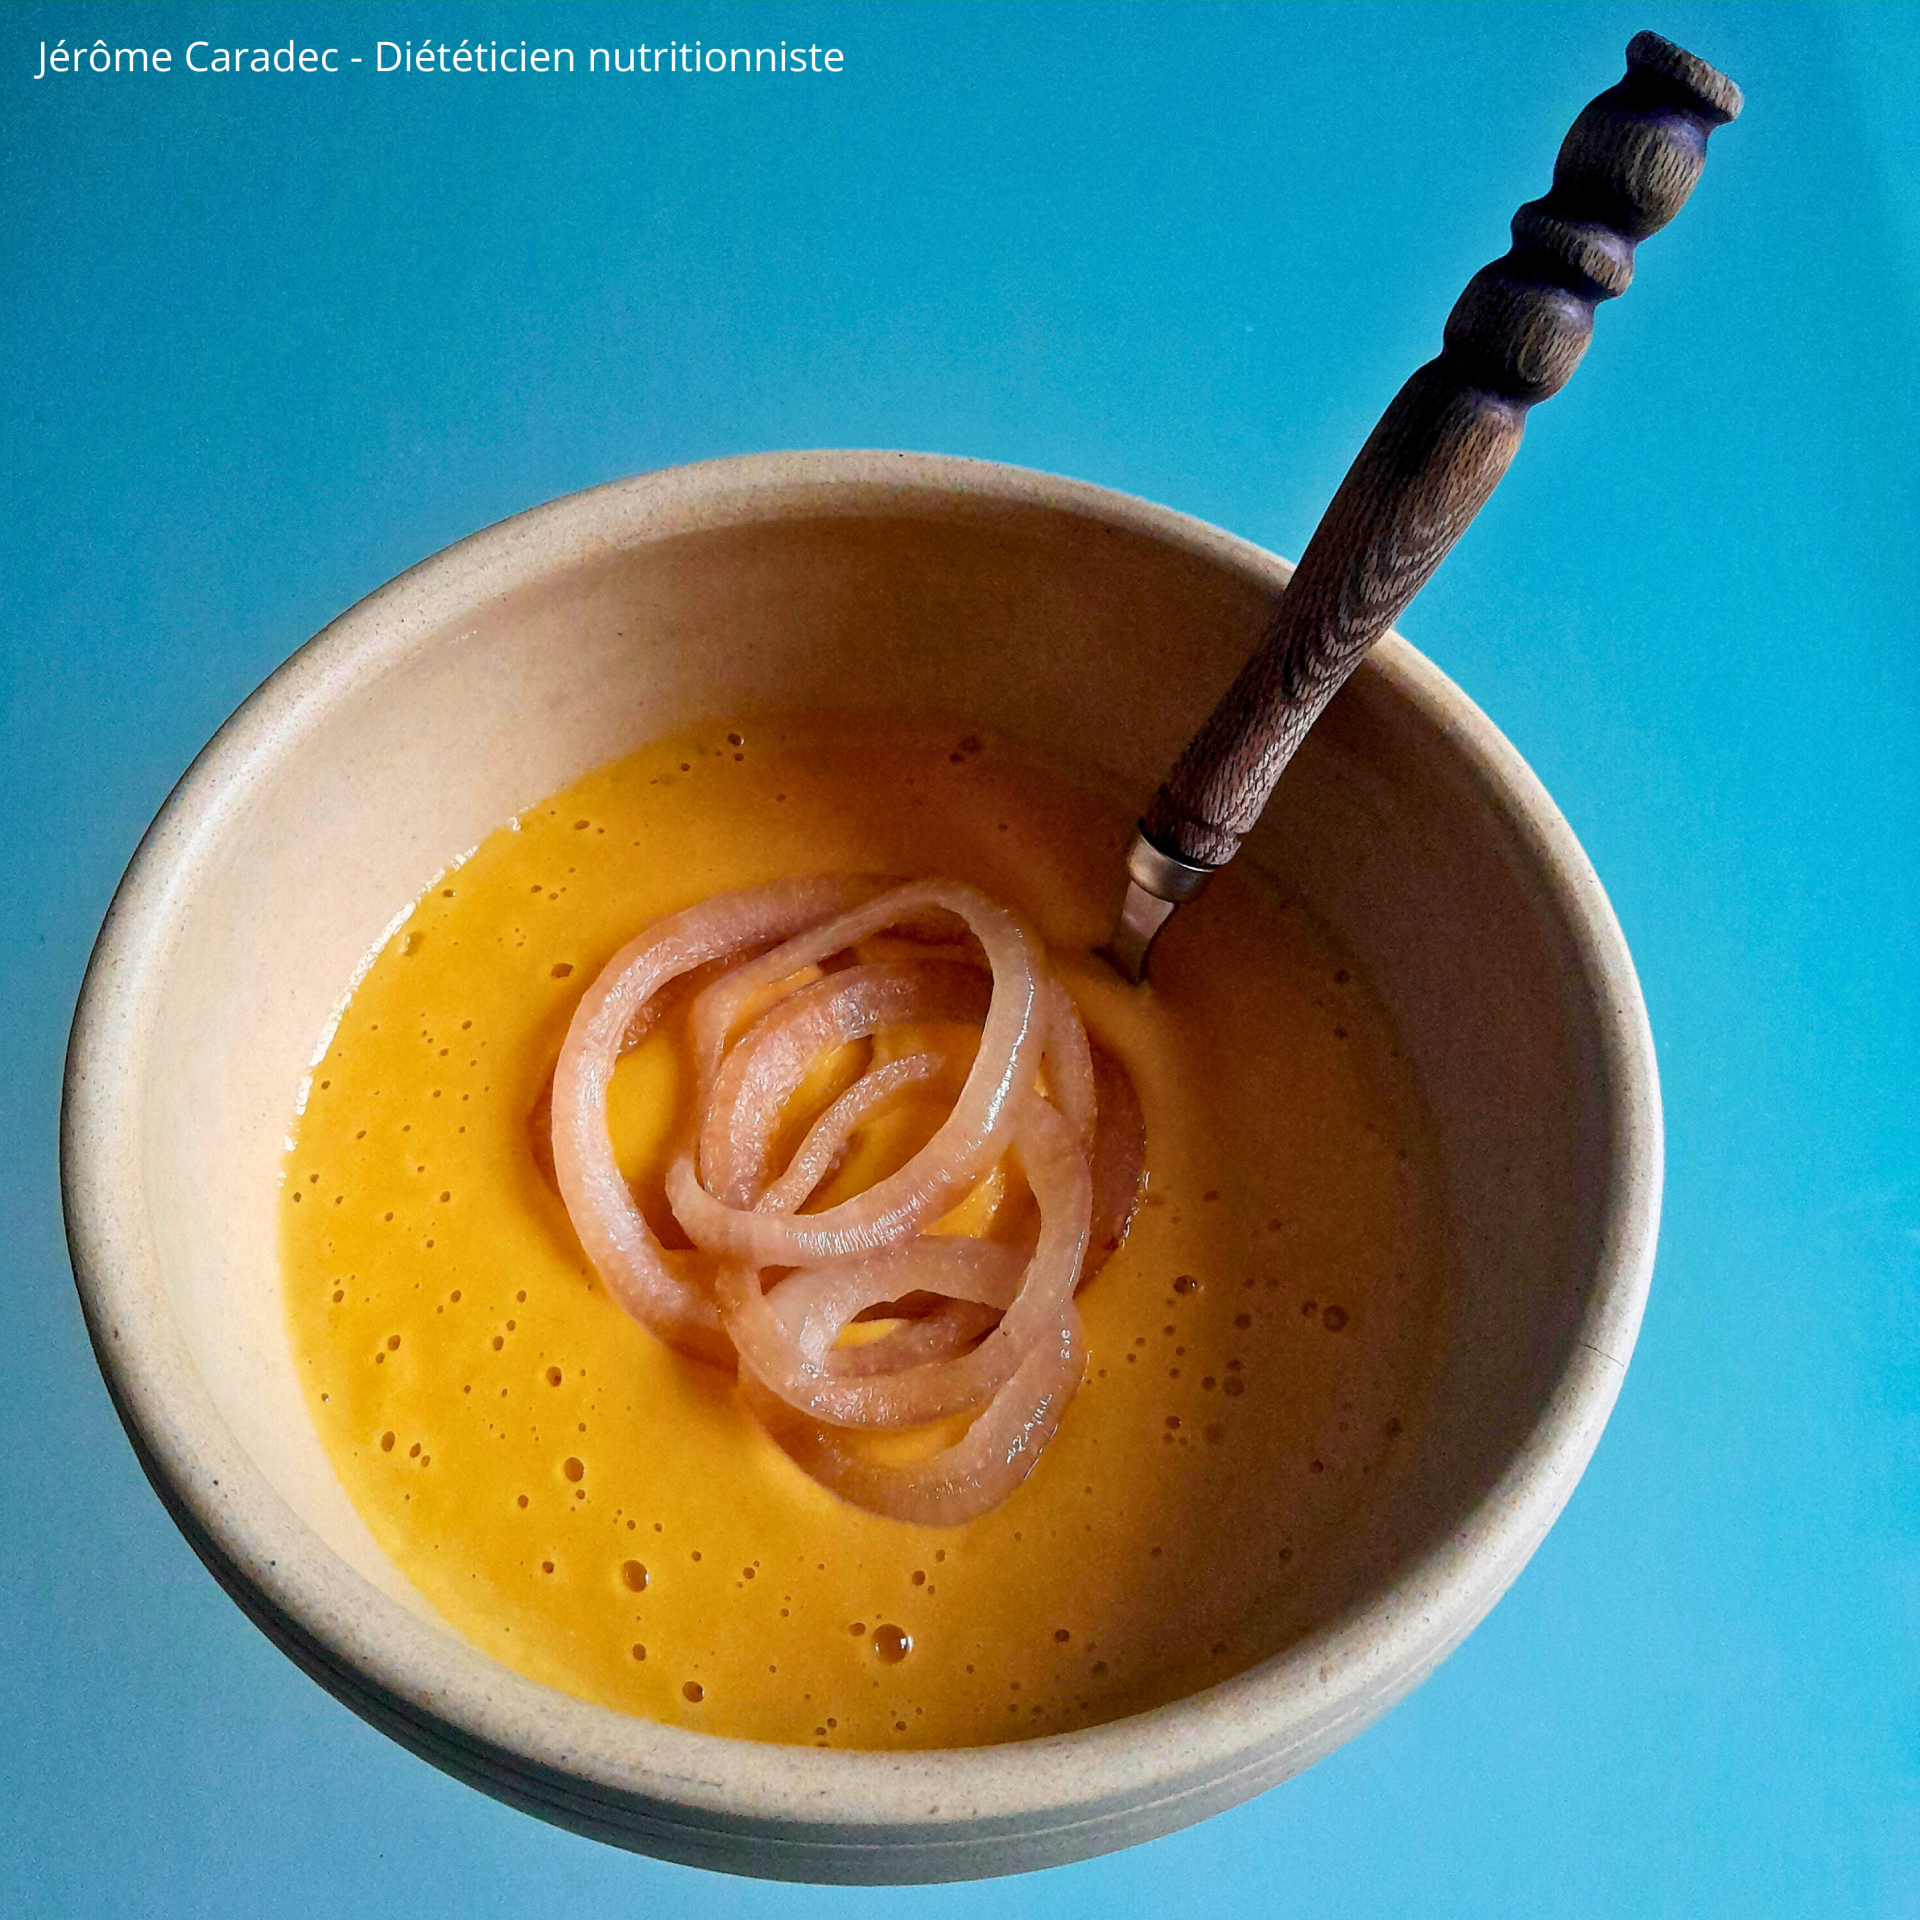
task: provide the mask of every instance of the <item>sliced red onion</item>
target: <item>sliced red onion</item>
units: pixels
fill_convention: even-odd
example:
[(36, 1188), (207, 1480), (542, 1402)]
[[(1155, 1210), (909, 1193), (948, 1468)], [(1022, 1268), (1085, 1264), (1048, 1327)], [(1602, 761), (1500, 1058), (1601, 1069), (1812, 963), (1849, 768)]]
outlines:
[(811, 1477), (851, 1504), (883, 1516), (918, 1525), (942, 1527), (962, 1524), (998, 1507), (1031, 1472), (1079, 1384), (1084, 1365), (1078, 1311), (1069, 1305), (1058, 1327), (1028, 1350), (1019, 1367), (956, 1444), (908, 1465), (891, 1465), (871, 1459), (848, 1434), (808, 1421), (743, 1370), (741, 1397), (772, 1438)]
[(988, 983), (976, 968), (944, 962), (860, 964), (825, 976), (790, 994), (759, 1017), (731, 1048), (705, 1101), (698, 1156), (704, 1187), (728, 1206), (752, 1209), (771, 1179), (769, 1162), (785, 1108), (815, 1061), (824, 1054), (895, 1025), (936, 1021), (979, 1022), (988, 1009)]
[(967, 1300), (945, 1299), (924, 1315), (902, 1320), (896, 1328), (880, 1338), (860, 1344), (835, 1346), (826, 1355), (827, 1369), (835, 1375), (858, 1376), (889, 1372), (961, 1354), (997, 1323), (1000, 1316), (993, 1308)]
[(1069, 992), (1056, 976), (1049, 974), (1041, 984), (1046, 1023), (1043, 1063), (1051, 1104), (1060, 1112), (1084, 1155), (1092, 1152), (1096, 1111), (1096, 1086), (1090, 1048), (1083, 1022)]
[(753, 993), (905, 919), (941, 909), (960, 918), (978, 938), (992, 970), (993, 988), (975, 1061), (953, 1110), (930, 1142), (904, 1166), (856, 1197), (816, 1214), (765, 1214), (725, 1202), (700, 1183), (691, 1150), (682, 1151), (668, 1168), (667, 1197), (693, 1242), (729, 1259), (757, 1266), (810, 1265), (878, 1250), (945, 1212), (972, 1187), (1004, 1148), (1018, 1094), (1031, 1085), (1044, 1020), (1039, 1017), (1037, 971), (1045, 962), (1038, 941), (1015, 916), (959, 882), (917, 882), (902, 886), (817, 928), (802, 933), (723, 979), (696, 1003), (690, 1018), (704, 1097), (711, 1095), (734, 1019)]
[[(1074, 1295), (1123, 1238), (1141, 1186), (1145, 1131), (1131, 1085), (1117, 1061), (1090, 1044), (1074, 1001), (1019, 918), (961, 883), (808, 880), (719, 897), (653, 925), (612, 960), (577, 1008), (552, 1082), (555, 1175), (583, 1245), (615, 1300), (675, 1347), (722, 1364), (738, 1359), (744, 1401), (781, 1446), (824, 1485), (856, 1505), (920, 1525), (953, 1525), (991, 1509), (1023, 1480), (1079, 1383), (1082, 1363)], [(606, 1098), (616, 1060), (650, 1027), (675, 981), (696, 1065), (696, 1124), (668, 1167), (668, 1199), (695, 1252), (668, 1256), (620, 1176), (607, 1124)], [(949, 1112), (923, 1148), (849, 1201), (801, 1212), (836, 1170), (857, 1130), (902, 1099), (958, 1083)], [(1017, 1157), (1040, 1217), (1022, 1244), (930, 1228), (1011, 1152)], [(839, 1048), (899, 1036), (813, 1119), (782, 1169), (775, 1152), (807, 1077)], [(850, 1430), (908, 1431), (961, 1412), (974, 1416), (960, 1441), (906, 1467), (875, 1461)], [(846, 1330), (864, 1315), (898, 1322), (874, 1339), (849, 1342)]]
[(618, 1169), (607, 1121), (607, 1092), (630, 1029), (663, 985), (694, 968), (740, 953), (755, 954), (842, 910), (872, 885), (839, 877), (788, 881), (712, 899), (655, 923), (617, 954), (587, 991), (573, 1017), (556, 1067), (553, 1092), (553, 1143), (556, 1180), (582, 1246), (614, 1299), (669, 1344), (721, 1365), (734, 1358), (710, 1295), (670, 1265)]
[[(983, 1404), (1014, 1374), (1030, 1348), (1058, 1325), (1078, 1279), (1088, 1234), (1091, 1194), (1087, 1163), (1059, 1115), (1031, 1095), (1015, 1139), (1024, 1170), (1041, 1208), (1041, 1231), (1015, 1294), (982, 1292), (977, 1275), (1003, 1265), (1007, 1250), (987, 1242), (923, 1235), (885, 1253), (815, 1268), (782, 1283), (776, 1292), (799, 1283), (819, 1304), (796, 1330), (771, 1306), (754, 1269), (733, 1265), (723, 1270), (718, 1289), (722, 1317), (746, 1370), (795, 1409), (832, 1425), (897, 1430), (926, 1423)], [(832, 1342), (857, 1313), (914, 1290), (1006, 1307), (1000, 1322), (971, 1353), (857, 1380), (829, 1369), (825, 1359)]]
[(785, 1171), (752, 1203), (759, 1212), (788, 1212), (796, 1210), (834, 1171), (855, 1130), (899, 1100), (936, 1081), (949, 1065), (944, 1054), (918, 1051), (869, 1069), (819, 1117), (794, 1153)]

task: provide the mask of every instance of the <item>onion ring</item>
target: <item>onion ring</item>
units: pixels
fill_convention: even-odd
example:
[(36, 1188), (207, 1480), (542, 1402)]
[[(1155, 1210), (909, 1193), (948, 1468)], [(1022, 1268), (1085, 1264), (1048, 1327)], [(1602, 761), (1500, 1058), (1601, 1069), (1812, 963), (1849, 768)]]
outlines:
[(973, 1274), (954, 1271), (970, 1246), (982, 1250), (971, 1262), (979, 1268), (989, 1253), (1005, 1253), (991, 1244), (922, 1237), (888, 1253), (810, 1269), (804, 1280), (826, 1298), (825, 1314), (812, 1325), (832, 1324), (833, 1338), (857, 1312), (917, 1288), (1006, 1307), (1000, 1322), (971, 1353), (867, 1378), (851, 1379), (825, 1366), (826, 1340), (792, 1335), (768, 1302), (755, 1271), (742, 1265), (723, 1268), (718, 1285), (719, 1308), (743, 1369), (794, 1409), (833, 1426), (894, 1430), (924, 1424), (985, 1403), (1013, 1376), (1030, 1350), (1057, 1326), (1074, 1293), (1086, 1247), (1091, 1207), (1091, 1176), (1067, 1126), (1050, 1107), (1032, 1097), (1016, 1136), (1016, 1147), (1042, 1210), (1042, 1231), (1011, 1300), (984, 1295), (968, 1286)]
[(951, 1113), (920, 1155), (861, 1194), (817, 1215), (763, 1214), (729, 1205), (700, 1184), (690, 1150), (683, 1150), (667, 1170), (668, 1199), (690, 1238), (703, 1248), (756, 1265), (807, 1265), (879, 1249), (949, 1209), (1003, 1151), (1018, 1094), (1032, 1078), (1041, 1030), (1036, 968), (1044, 963), (1038, 941), (1015, 916), (962, 883), (917, 881), (802, 933), (720, 981), (696, 1002), (690, 1017), (704, 1107), (711, 1095), (727, 1033), (746, 996), (906, 918), (942, 908), (963, 920), (978, 937), (993, 973), (993, 990), (973, 1067)]
[[(579, 1239), (612, 1298), (674, 1348), (717, 1364), (737, 1366), (742, 1402), (786, 1454), (835, 1495), (876, 1513), (920, 1525), (958, 1525), (1002, 1502), (1031, 1470), (1078, 1386), (1085, 1361), (1075, 1296), (1122, 1241), (1141, 1187), (1145, 1135), (1139, 1104), (1118, 1060), (1090, 1042), (1076, 1003), (1019, 917), (962, 882), (812, 878), (721, 896), (655, 923), (615, 955), (576, 1008), (552, 1082), (554, 1175)], [(605, 1105), (616, 1061), (661, 1017), (662, 994), (674, 982), (696, 1073), (695, 1119), (667, 1166), (667, 1200), (694, 1250), (669, 1256), (641, 1213), (617, 1165)], [(852, 1196), (807, 1211), (869, 1125), (906, 1099), (938, 1100), (944, 1116), (917, 1152)], [(905, 1466), (871, 1458), (858, 1433), (910, 1431), (964, 1413), (971, 1421), (959, 1440)], [(1039, 1218), (1000, 1210), (1013, 1178), (1001, 1163), (1017, 1164)], [(829, 1060), (842, 1088), (809, 1118), (804, 1105)], [(853, 1322), (881, 1314), (898, 1322), (870, 1339), (848, 1340)], [(847, 1082), (840, 1049), (879, 1048)], [(799, 1142), (778, 1166), (778, 1143), (799, 1124)]]
[(957, 1526), (999, 1506), (1031, 1471), (1079, 1383), (1084, 1364), (1078, 1312), (1070, 1305), (1058, 1330), (1029, 1351), (1021, 1365), (957, 1443), (909, 1466), (892, 1466), (866, 1458), (834, 1430), (809, 1423), (749, 1375), (742, 1375), (742, 1398), (773, 1439), (807, 1474), (849, 1503), (883, 1516), (922, 1526)]
[(605, 1105), (612, 1074), (632, 1026), (662, 986), (693, 968), (740, 953), (760, 953), (871, 890), (871, 883), (832, 878), (790, 881), (712, 899), (655, 923), (615, 955), (584, 996), (574, 1014), (555, 1072), (552, 1098), (555, 1178), (581, 1244), (611, 1294), (627, 1312), (675, 1348), (726, 1365), (733, 1358), (710, 1295), (671, 1267), (616, 1165)]

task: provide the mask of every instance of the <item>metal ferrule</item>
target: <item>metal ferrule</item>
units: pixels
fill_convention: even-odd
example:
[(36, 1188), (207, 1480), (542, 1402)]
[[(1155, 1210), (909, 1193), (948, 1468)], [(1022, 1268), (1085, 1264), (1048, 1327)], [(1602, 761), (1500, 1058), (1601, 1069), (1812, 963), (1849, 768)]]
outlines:
[(1129, 876), (1149, 893), (1172, 904), (1180, 904), (1192, 900), (1204, 889), (1215, 869), (1186, 861), (1168, 853), (1149, 840), (1143, 828), (1137, 830), (1126, 857)]
[(1144, 981), (1149, 953), (1157, 935), (1178, 905), (1191, 900), (1202, 891), (1213, 871), (1170, 855), (1150, 841), (1142, 830), (1136, 832), (1127, 857), (1129, 883), (1114, 933), (1102, 953), (1125, 977), (1136, 984)]

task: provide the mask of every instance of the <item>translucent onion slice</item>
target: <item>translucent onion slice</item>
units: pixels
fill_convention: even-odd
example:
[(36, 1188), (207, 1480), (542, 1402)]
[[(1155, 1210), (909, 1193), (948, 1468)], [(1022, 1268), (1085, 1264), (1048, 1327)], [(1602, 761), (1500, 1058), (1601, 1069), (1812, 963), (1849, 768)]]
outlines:
[[(764, 1297), (784, 1335), (797, 1346), (806, 1364), (847, 1375), (879, 1371), (866, 1357), (890, 1348), (897, 1354), (923, 1343), (907, 1337), (913, 1329), (931, 1329), (948, 1317), (947, 1309), (968, 1309), (955, 1320), (985, 1315), (983, 1327), (997, 1322), (1017, 1294), (1033, 1250), (974, 1239), (939, 1236), (921, 1239), (900, 1250), (823, 1268), (798, 1270), (777, 1283)], [(836, 1345), (852, 1322), (873, 1310), (928, 1298), (938, 1299), (936, 1309), (884, 1338), (857, 1346)]]
[[(723, 1268), (717, 1290), (723, 1321), (744, 1369), (795, 1410), (832, 1425), (897, 1430), (927, 1423), (983, 1404), (1017, 1371), (1030, 1349), (1057, 1329), (1079, 1278), (1090, 1225), (1091, 1185), (1087, 1163), (1065, 1121), (1038, 1097), (1029, 1094), (1016, 1135), (1016, 1149), (1042, 1214), (1040, 1235), (1012, 1300), (979, 1291), (975, 1274), (990, 1271), (1006, 1253), (991, 1243), (926, 1235), (888, 1252), (815, 1268), (800, 1278), (811, 1309), (806, 1331), (798, 1335), (762, 1290), (757, 1271), (737, 1264)], [(826, 1365), (829, 1341), (861, 1311), (916, 1290), (1007, 1306), (999, 1324), (969, 1353), (868, 1377), (850, 1377)]]
[(944, 962), (860, 964), (825, 976), (785, 997), (760, 1016), (728, 1052), (705, 1102), (697, 1158), (706, 1189), (731, 1207), (753, 1208), (771, 1180), (771, 1153), (787, 1105), (818, 1057), (895, 1025), (939, 1021), (978, 1023), (989, 1009), (988, 982), (976, 967)]
[(895, 1329), (878, 1339), (856, 1345), (835, 1346), (827, 1353), (825, 1365), (830, 1373), (852, 1376), (889, 1372), (961, 1354), (998, 1321), (1000, 1313), (985, 1304), (946, 1298), (924, 1315), (903, 1320)]
[(913, 1524), (943, 1527), (962, 1524), (998, 1507), (1030, 1473), (1079, 1384), (1084, 1365), (1078, 1312), (1069, 1304), (1058, 1327), (1029, 1350), (1020, 1365), (956, 1444), (908, 1465), (891, 1465), (869, 1458), (849, 1435), (807, 1420), (745, 1371), (741, 1377), (742, 1398), (772, 1438), (808, 1475), (851, 1504), (880, 1515)]
[(1046, 1025), (1042, 1056), (1050, 1101), (1066, 1121), (1082, 1154), (1092, 1154), (1097, 1108), (1097, 1090), (1090, 1046), (1080, 1014), (1069, 992), (1055, 975), (1045, 975), (1041, 988)]
[(738, 954), (757, 954), (807, 927), (832, 918), (873, 889), (870, 881), (816, 877), (718, 897), (656, 922), (619, 952), (589, 988), (571, 1022), (555, 1072), (553, 1091), (553, 1148), (556, 1180), (583, 1248), (615, 1301), (670, 1345), (724, 1365), (734, 1358), (710, 1295), (670, 1265), (618, 1169), (607, 1121), (607, 1094), (615, 1066), (637, 1021), (644, 1028), (647, 1007), (662, 986), (697, 967)]
[[(575, 1012), (552, 1084), (554, 1176), (587, 1252), (615, 1300), (675, 1347), (721, 1364), (737, 1361), (744, 1403), (784, 1450), (837, 1496), (880, 1514), (924, 1525), (955, 1525), (997, 1505), (1025, 1478), (1079, 1384), (1084, 1360), (1074, 1294), (1124, 1239), (1142, 1182), (1145, 1127), (1125, 1070), (1090, 1042), (1072, 997), (1021, 920), (965, 884), (803, 880), (721, 897), (657, 923), (615, 956)], [(685, 1006), (696, 1071), (696, 1121), (668, 1167), (667, 1196), (695, 1251), (672, 1257), (661, 1248), (618, 1171), (605, 1109), (615, 1063), (671, 1002)], [(857, 1130), (900, 1100), (935, 1088), (952, 1103), (936, 1132), (906, 1163), (847, 1201), (802, 1213), (839, 1164)], [(798, 1090), (840, 1048), (909, 1029), (825, 1107), (780, 1169), (775, 1154)], [(1037, 1203), (1038, 1223), (1017, 1246), (955, 1229), (996, 1213), (977, 1205), (928, 1232), (984, 1179), (998, 1193), (1013, 1154)], [(904, 1467), (876, 1459), (858, 1433), (909, 1431), (961, 1413), (972, 1417), (962, 1439)], [(855, 1320), (885, 1315), (896, 1323), (873, 1339), (846, 1338)]]
[(834, 1171), (854, 1132), (897, 1101), (936, 1081), (947, 1068), (947, 1058), (938, 1052), (916, 1052), (869, 1069), (821, 1114), (792, 1156), (785, 1171), (752, 1202), (761, 1212), (789, 1212), (799, 1208)]
[(1016, 917), (963, 883), (915, 881), (796, 936), (724, 978), (697, 1001), (690, 1016), (704, 1108), (718, 1079), (725, 1045), (738, 1013), (752, 994), (885, 928), (942, 910), (961, 919), (980, 942), (994, 980), (975, 1061), (951, 1113), (931, 1140), (907, 1164), (855, 1197), (815, 1214), (769, 1214), (730, 1204), (701, 1184), (691, 1149), (678, 1155), (668, 1169), (667, 1192), (676, 1215), (694, 1243), (727, 1259), (761, 1267), (811, 1265), (879, 1250), (948, 1210), (1003, 1152), (1019, 1096), (1032, 1082), (1045, 1018), (1037, 1004), (1043, 956), (1036, 939)]

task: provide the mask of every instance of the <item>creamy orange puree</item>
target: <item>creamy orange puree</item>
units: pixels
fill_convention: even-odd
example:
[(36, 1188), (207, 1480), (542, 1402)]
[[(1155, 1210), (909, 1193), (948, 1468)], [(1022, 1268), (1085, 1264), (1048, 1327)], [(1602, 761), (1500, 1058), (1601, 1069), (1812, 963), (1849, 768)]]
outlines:
[[(1241, 862), (1180, 917), (1156, 954), (1153, 990), (1130, 991), (1088, 953), (1106, 935), (1132, 813), (1097, 774), (1074, 778), (1012, 743), (948, 723), (844, 717), (742, 719), (643, 750), (525, 813), (431, 886), (355, 987), (311, 1080), (285, 1167), (282, 1267), (294, 1348), (313, 1419), (346, 1489), (393, 1561), (463, 1636), (519, 1670), (577, 1696), (658, 1720), (766, 1741), (874, 1748), (968, 1745), (1060, 1732), (1173, 1698), (1264, 1658), (1299, 1630), (1298, 1599), (1336, 1534), (1408, 1450), (1444, 1327), (1444, 1256), (1432, 1152), (1385, 1014), (1323, 928)], [(1128, 1065), (1148, 1120), (1148, 1190), (1127, 1243), (1081, 1297), (1089, 1351), (1086, 1382), (1030, 1478), (998, 1511), (951, 1531), (909, 1527), (846, 1507), (793, 1466), (737, 1404), (731, 1376), (674, 1355), (618, 1309), (589, 1270), (529, 1129), (577, 998), (609, 957), (647, 921), (716, 893), (810, 870), (957, 877), (1022, 910), (1044, 935), (1093, 1032)], [(666, 1145), (687, 1088), (666, 1033), (622, 1063), (610, 1105), (621, 1160), (657, 1225)]]

